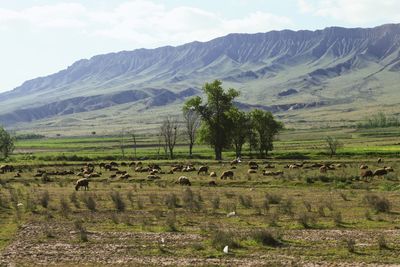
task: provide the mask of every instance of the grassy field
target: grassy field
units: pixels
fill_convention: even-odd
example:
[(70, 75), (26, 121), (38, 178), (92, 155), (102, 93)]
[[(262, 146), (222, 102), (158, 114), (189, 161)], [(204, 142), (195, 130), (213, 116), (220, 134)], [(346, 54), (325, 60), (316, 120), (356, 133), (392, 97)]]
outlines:
[[(228, 162), (234, 157), (232, 152), (225, 152), (223, 162), (212, 161), (212, 150), (206, 146), (196, 146), (194, 159), (187, 159), (187, 149), (183, 142), (176, 149), (177, 160), (165, 160), (162, 148), (159, 155), (157, 141), (154, 136), (141, 136), (138, 142), (137, 154), (144, 166), (157, 162), (161, 168), (160, 179), (150, 180), (147, 172), (137, 172), (122, 162), (129, 163), (133, 155), (132, 142), (127, 137), (124, 142), (126, 159), (122, 159), (119, 137), (99, 137), (55, 138), (19, 141), (15, 155), (6, 163), (15, 166), (16, 171), (0, 174), (0, 265), (29, 266), (33, 265), (92, 266), (142, 265), (203, 266), (361, 266), (391, 264), (400, 265), (399, 251), (400, 231), (399, 158), (400, 148), (398, 136), (400, 129), (383, 130), (321, 129), (302, 131), (287, 130), (281, 134), (269, 159), (253, 159), (259, 166), (255, 173), (248, 173), (249, 155), (247, 149), (244, 161), (234, 168)], [(93, 162), (99, 177), (90, 178), (89, 191), (75, 191), (74, 185), (87, 161)], [(368, 164), (370, 170), (390, 166), (395, 170), (382, 177), (374, 177), (367, 180), (360, 178), (359, 164)], [(336, 136), (345, 144), (334, 158), (327, 157), (324, 147), (324, 139), (326, 135)], [(202, 165), (209, 165), (209, 172), (216, 172), (216, 178), (193, 171), (168, 173), (175, 164), (193, 164), (197, 169)], [(126, 171), (131, 177), (123, 179), (113, 171), (101, 169), (98, 163), (117, 161), (119, 171)], [(321, 173), (318, 167), (311, 167), (312, 163), (341, 164), (326, 173)], [(267, 163), (274, 165), (268, 171), (284, 171), (278, 176), (264, 176), (263, 171)], [(192, 186), (183, 186), (175, 183), (182, 174), (190, 179)], [(234, 179), (222, 180), (218, 177), (226, 170), (234, 171)], [(288, 169), (287, 164), (303, 163), (303, 167)], [(49, 174), (35, 177), (39, 169)], [(57, 175), (57, 171), (71, 171), (66, 175)], [(378, 156), (383, 158), (383, 163), (376, 162)], [(217, 186), (210, 186), (209, 181), (214, 181)], [(227, 253), (222, 252), (225, 246), (229, 248)]]

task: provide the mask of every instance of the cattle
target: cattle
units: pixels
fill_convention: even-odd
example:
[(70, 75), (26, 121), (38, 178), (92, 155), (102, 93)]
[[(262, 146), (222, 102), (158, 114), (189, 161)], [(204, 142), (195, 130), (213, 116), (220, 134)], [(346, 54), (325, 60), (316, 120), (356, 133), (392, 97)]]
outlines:
[(198, 175), (201, 173), (208, 174), (208, 171), (209, 167), (207, 166), (201, 166), (198, 171)]
[(220, 177), (220, 179), (226, 179), (228, 178), (233, 179), (234, 174), (233, 171), (224, 171)]
[(373, 175), (376, 176), (383, 176), (387, 174), (388, 172), (386, 169), (382, 168), (380, 169), (378, 169), (373, 172)]
[(180, 176), (178, 179), (177, 183), (181, 185), (184, 185), (191, 186), (191, 182), (190, 182), (189, 178), (188, 178), (185, 176)]
[(75, 187), (75, 190), (78, 191), (80, 187), (84, 187), (85, 191), (88, 190), (89, 190), (89, 180), (85, 178), (77, 180)]

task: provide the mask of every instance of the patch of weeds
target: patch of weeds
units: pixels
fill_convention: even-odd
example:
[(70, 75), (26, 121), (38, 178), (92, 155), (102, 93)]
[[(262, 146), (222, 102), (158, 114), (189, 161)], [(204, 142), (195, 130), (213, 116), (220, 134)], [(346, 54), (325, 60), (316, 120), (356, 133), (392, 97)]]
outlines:
[(251, 208), (253, 205), (252, 199), (251, 196), (246, 196), (240, 195), (239, 198), (239, 202), (243, 207), (247, 208)]
[(164, 201), (165, 205), (169, 208), (167, 209), (173, 209), (179, 207), (179, 200), (175, 193), (170, 193), (165, 196)]
[(364, 198), (364, 202), (367, 204), (377, 212), (389, 212), (391, 208), (391, 204), (388, 199), (382, 196), (383, 197), (373, 194), (366, 194)]
[(314, 215), (313, 217), (313, 214), (304, 212), (299, 215), (297, 219), (298, 223), (304, 227), (304, 228), (308, 229), (313, 228), (316, 223), (316, 219)]
[(282, 198), (280, 195), (271, 193), (267, 193), (265, 196), (265, 199), (267, 199), (269, 204), (279, 204), (281, 202)]
[(221, 250), (226, 246), (230, 248), (238, 248), (240, 247), (235, 237), (237, 237), (237, 233), (231, 231), (227, 231), (219, 229), (218, 229), (212, 233), (211, 238), (211, 242), (212, 246), (216, 249)]
[(272, 247), (278, 247), (282, 246), (282, 241), (281, 243), (280, 238), (277, 237), (269, 231), (267, 230), (253, 230), (250, 235), (253, 240), (262, 245)]
[(122, 197), (118, 191), (112, 191), (110, 194), (112, 200), (114, 204), (115, 209), (119, 212), (121, 212), (125, 211), (126, 205)]

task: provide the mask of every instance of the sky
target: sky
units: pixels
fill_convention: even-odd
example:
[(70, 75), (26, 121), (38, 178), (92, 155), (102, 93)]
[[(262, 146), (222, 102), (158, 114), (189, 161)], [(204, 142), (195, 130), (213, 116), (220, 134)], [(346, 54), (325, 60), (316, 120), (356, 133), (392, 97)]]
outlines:
[(153, 48), (168, 45), (178, 45), (193, 41), (206, 41), (231, 33), (252, 33), (286, 29), (297, 30), (305, 29), (312, 30), (333, 26), (352, 27), (372, 27), (387, 23), (400, 23), (400, 0), (221, 0), (87, 0), (83, 1), (53, 0), (0, 0), (0, 92), (10, 90), (20, 85), (27, 80), (54, 73), (67, 67), (77, 60), (100, 54), (140, 48)]

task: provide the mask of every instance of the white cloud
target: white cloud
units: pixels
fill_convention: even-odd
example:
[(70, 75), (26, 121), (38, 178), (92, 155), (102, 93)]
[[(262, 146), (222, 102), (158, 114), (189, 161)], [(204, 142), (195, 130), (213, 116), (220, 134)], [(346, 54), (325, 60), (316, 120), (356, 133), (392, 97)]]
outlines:
[(0, 22), (3, 26), (11, 28), (18, 24), (27, 24), (33, 29), (62, 29), (69, 28), (74, 29), (79, 28), (84, 32), (91, 36), (128, 41), (137, 45), (154, 47), (163, 44), (177, 44), (195, 40), (203, 41), (233, 32), (262, 32), (292, 27), (294, 23), (287, 17), (261, 12), (251, 13), (241, 18), (229, 19), (223, 17), (219, 14), (188, 6), (182, 6), (171, 8), (156, 3), (150, 0), (128, 0), (111, 9), (106, 10), (102, 9), (90, 10), (82, 4), (76, 3), (62, 3), (51, 5), (40, 6), (19, 10), (0, 9)]
[(395, 23), (400, 22), (400, 1), (396, 0), (341, 0), (318, 0), (314, 1), (306, 0), (298, 0), (298, 6), (303, 13), (309, 13), (315, 16), (326, 17), (332, 18), (342, 22), (348, 23), (361, 26), (366, 25), (391, 22)]

